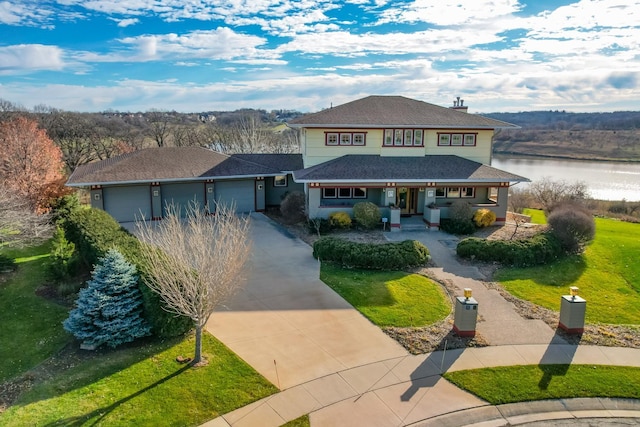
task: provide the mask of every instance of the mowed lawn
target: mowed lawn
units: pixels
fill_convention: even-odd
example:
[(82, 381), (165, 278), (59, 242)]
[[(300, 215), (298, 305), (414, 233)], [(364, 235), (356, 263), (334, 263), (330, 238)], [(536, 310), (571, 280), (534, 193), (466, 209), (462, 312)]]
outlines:
[(36, 291), (45, 281), (45, 269), (50, 249), (49, 244), (46, 243), (35, 247), (2, 251), (6, 255), (16, 259), (18, 271), (3, 277), (6, 281), (0, 284), (0, 323), (2, 330), (0, 337), (0, 383), (30, 369), (58, 351), (71, 339), (63, 329), (61, 323), (68, 315), (69, 309), (36, 295)]
[(320, 279), (344, 298), (373, 323), (381, 327), (418, 327), (432, 324), (445, 318), (451, 311), (450, 301), (440, 285), (421, 275), (395, 271), (381, 271), (346, 269), (324, 262), (321, 267)]
[(630, 324), (640, 324), (640, 237), (640, 225), (609, 219), (596, 218), (596, 237), (581, 256), (572, 256), (551, 265), (527, 268), (504, 268), (499, 270), (493, 278), (498, 281), (511, 293), (518, 297), (557, 311), (559, 310), (561, 296), (569, 294), (569, 286), (576, 286), (580, 289), (579, 294), (587, 300), (586, 321), (593, 323)]

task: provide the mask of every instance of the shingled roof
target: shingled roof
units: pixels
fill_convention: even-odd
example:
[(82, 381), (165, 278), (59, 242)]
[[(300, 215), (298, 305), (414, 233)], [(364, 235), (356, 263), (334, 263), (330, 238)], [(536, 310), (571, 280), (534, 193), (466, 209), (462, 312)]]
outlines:
[(293, 175), (296, 182), (390, 182), (414, 182), (419, 181), (458, 182), (462, 181), (477, 182), (529, 182), (526, 178), (454, 155), (430, 155), (419, 157), (400, 157), (369, 155), (346, 155), (306, 169), (294, 171)]
[(400, 96), (371, 96), (297, 118), (288, 123), (292, 127), (296, 128), (311, 127), (343, 127), (356, 128), (365, 127), (372, 128), (405, 127), (440, 128), (459, 128), (492, 129), (517, 126), (509, 123), (432, 104)]
[(286, 166), (292, 170), (302, 166), (301, 154), (297, 162), (294, 155), (280, 155), (269, 156), (233, 155), (227, 155), (204, 148), (194, 147), (164, 147), (144, 149), (101, 161), (79, 166), (72, 174), (67, 182), (68, 186), (84, 186), (102, 184), (114, 184), (138, 182), (183, 181), (212, 178), (233, 178), (259, 176), (271, 176), (279, 174), (288, 169), (279, 169), (280, 166)]

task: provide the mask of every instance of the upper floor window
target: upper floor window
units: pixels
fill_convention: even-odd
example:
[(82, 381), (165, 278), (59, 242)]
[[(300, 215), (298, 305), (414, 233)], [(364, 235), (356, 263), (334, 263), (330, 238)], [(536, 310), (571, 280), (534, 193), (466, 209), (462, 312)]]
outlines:
[(406, 147), (411, 146), (423, 146), (424, 129), (384, 129), (383, 145), (388, 147), (393, 146), (399, 147), (402, 146)]
[(366, 145), (366, 132), (325, 132), (325, 145), (330, 146), (362, 146)]
[(438, 146), (476, 146), (477, 133), (438, 133)]

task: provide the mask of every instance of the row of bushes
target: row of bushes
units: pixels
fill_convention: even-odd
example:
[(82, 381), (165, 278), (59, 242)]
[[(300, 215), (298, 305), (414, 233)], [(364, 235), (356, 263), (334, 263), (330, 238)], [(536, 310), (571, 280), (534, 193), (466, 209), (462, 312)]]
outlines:
[(540, 265), (555, 261), (564, 255), (565, 251), (557, 237), (551, 233), (541, 233), (528, 239), (512, 240), (490, 240), (473, 237), (467, 238), (461, 241), (457, 246), (457, 253), (460, 257), (482, 261), (491, 262), (499, 262), (504, 265), (523, 267), (527, 266)]
[(313, 256), (317, 259), (336, 263), (346, 267), (353, 268), (384, 270), (400, 270), (411, 267), (423, 265), (430, 259), (429, 250), (421, 243), (414, 240), (408, 240), (396, 243), (374, 244), (353, 242), (333, 237), (323, 237), (313, 244)]
[(75, 245), (78, 262), (86, 269), (91, 269), (97, 263), (100, 258), (105, 256), (109, 249), (116, 248), (124, 255), (126, 259), (137, 267), (139, 278), (139, 286), (144, 298), (145, 317), (152, 326), (154, 334), (165, 337), (181, 335), (189, 330), (191, 326), (190, 320), (185, 317), (178, 317), (163, 310), (163, 304), (159, 296), (148, 288), (145, 283), (147, 279), (146, 268), (140, 257), (140, 241), (121, 226), (108, 214), (104, 211), (95, 209), (74, 209), (61, 222), (66, 238)]

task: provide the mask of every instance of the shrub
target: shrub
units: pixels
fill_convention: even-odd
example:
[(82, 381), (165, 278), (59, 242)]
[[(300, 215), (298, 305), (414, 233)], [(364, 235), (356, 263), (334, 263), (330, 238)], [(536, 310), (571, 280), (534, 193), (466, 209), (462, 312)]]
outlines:
[(550, 233), (541, 233), (528, 239), (514, 240), (490, 240), (472, 237), (462, 240), (457, 247), (457, 254), (463, 258), (474, 259), (481, 261), (494, 262), (498, 262), (504, 265), (524, 267), (525, 266), (541, 265), (552, 262), (562, 257), (564, 253), (561, 245), (558, 239)]
[(622, 201), (613, 203), (607, 208), (608, 212), (618, 214), (626, 214), (628, 209), (627, 210), (627, 205), (626, 201)]
[(315, 233), (319, 235), (327, 233), (331, 231), (331, 225), (329, 220), (325, 218), (317, 218), (309, 219), (307, 223), (308, 228), (309, 232)]
[(76, 308), (71, 311), (69, 316), (63, 323), (64, 328), (78, 339), (82, 340), (85, 345), (98, 347), (105, 344), (112, 348), (150, 334), (150, 327), (142, 316), (142, 296), (137, 285), (138, 278), (135, 266), (125, 260), (124, 256), (115, 249), (111, 249), (93, 270), (92, 278), (80, 292), (76, 304)]
[(0, 254), (0, 273), (4, 273), (14, 271), (17, 269), (17, 266), (14, 259), (6, 255), (2, 254)]
[(494, 224), (496, 220), (496, 214), (492, 211), (488, 209), (482, 208), (484, 209), (479, 209), (474, 213), (473, 220), (476, 226), (480, 228), (486, 227), (490, 226)]
[(188, 331), (193, 323), (187, 317), (181, 316), (177, 317), (163, 309), (163, 304), (159, 296), (146, 285), (147, 276), (146, 267), (141, 261), (139, 256), (140, 242), (125, 229), (120, 226), (111, 216), (104, 211), (97, 209), (81, 209), (73, 211), (63, 225), (67, 239), (75, 244), (79, 261), (87, 270), (98, 263), (98, 259), (104, 256), (109, 249), (116, 248), (123, 254), (128, 261), (136, 265), (140, 277), (139, 286), (144, 298), (145, 317), (152, 326), (155, 334), (164, 337), (178, 336)]
[(333, 212), (329, 215), (329, 222), (332, 227), (342, 229), (350, 228), (352, 224), (352, 220), (348, 213), (341, 211)]
[(280, 211), (285, 222), (290, 224), (294, 224), (304, 220), (306, 216), (306, 212), (305, 208), (306, 202), (304, 193), (295, 190), (294, 192), (288, 193), (282, 201), (280, 207)]
[(476, 230), (475, 224), (471, 220), (461, 221), (456, 221), (449, 219), (441, 219), (440, 224), (440, 229), (445, 232), (456, 235), (468, 235), (474, 233)]
[(592, 216), (586, 210), (574, 205), (565, 205), (556, 208), (550, 214), (548, 218), (548, 223), (551, 227), (551, 231), (558, 239), (561, 243), (564, 249), (569, 253), (577, 253), (581, 252), (585, 245), (595, 237), (595, 222)]
[(58, 225), (53, 237), (49, 260), (47, 267), (47, 271), (50, 279), (59, 284), (75, 274), (77, 271), (78, 258), (75, 249), (75, 244), (67, 240), (63, 229)]
[(423, 265), (430, 259), (429, 250), (421, 243), (414, 240), (382, 244), (358, 243), (332, 237), (323, 237), (313, 244), (313, 256), (317, 259), (336, 263), (346, 267), (353, 268), (384, 270), (399, 270), (411, 267)]
[(80, 202), (76, 193), (74, 193), (65, 195), (54, 200), (51, 204), (51, 211), (52, 219), (56, 224), (67, 219), (73, 211), (80, 209)]
[(380, 225), (382, 216), (380, 210), (378, 206), (371, 202), (359, 202), (354, 205), (353, 208), (354, 219), (356, 220), (357, 224), (365, 229), (372, 229)]

